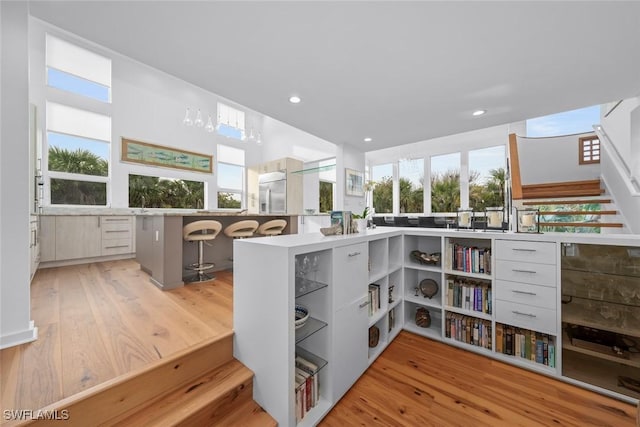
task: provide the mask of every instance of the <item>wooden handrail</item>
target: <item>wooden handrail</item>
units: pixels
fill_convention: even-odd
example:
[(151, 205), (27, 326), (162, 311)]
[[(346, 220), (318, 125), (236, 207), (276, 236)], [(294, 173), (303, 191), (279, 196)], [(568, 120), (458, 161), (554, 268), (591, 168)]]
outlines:
[(511, 182), (512, 198), (515, 200), (522, 200), (522, 189), (520, 171), (518, 152), (517, 141), (517, 137), (515, 133), (511, 133), (509, 136), (509, 150), (510, 166)]

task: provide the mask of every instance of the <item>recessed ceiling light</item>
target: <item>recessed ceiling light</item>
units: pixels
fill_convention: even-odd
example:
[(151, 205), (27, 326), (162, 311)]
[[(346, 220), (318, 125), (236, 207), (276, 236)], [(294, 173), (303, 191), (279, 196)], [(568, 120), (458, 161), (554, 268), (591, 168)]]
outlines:
[(301, 98), (298, 96), (294, 95), (289, 98), (289, 102), (296, 104), (301, 102)]
[(473, 116), (477, 116), (484, 115), (486, 112), (486, 110), (477, 110), (472, 113)]
[(371, 142), (372, 140), (372, 138), (370, 137), (365, 137), (364, 140), (364, 142)]

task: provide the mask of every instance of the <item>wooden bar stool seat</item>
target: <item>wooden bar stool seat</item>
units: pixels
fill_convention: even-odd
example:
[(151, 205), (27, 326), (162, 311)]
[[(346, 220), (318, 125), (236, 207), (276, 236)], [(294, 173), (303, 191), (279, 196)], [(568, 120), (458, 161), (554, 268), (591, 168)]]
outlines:
[(241, 238), (252, 237), (257, 229), (259, 225), (258, 221), (254, 220), (242, 220), (233, 223), (227, 226), (224, 230), (224, 234), (229, 237), (234, 238)]
[(204, 244), (211, 246), (210, 241), (214, 240), (221, 230), (223, 225), (219, 222), (214, 220), (200, 220), (188, 224), (183, 227), (183, 239), (188, 242), (198, 242), (198, 262), (188, 265), (186, 269), (195, 271), (196, 274), (184, 281), (189, 282), (212, 280), (215, 276), (205, 273), (206, 271), (215, 268), (215, 263), (204, 263)]
[(275, 219), (266, 222), (260, 225), (257, 230), (257, 234), (268, 236), (272, 236), (281, 234), (287, 225), (287, 221), (283, 219)]

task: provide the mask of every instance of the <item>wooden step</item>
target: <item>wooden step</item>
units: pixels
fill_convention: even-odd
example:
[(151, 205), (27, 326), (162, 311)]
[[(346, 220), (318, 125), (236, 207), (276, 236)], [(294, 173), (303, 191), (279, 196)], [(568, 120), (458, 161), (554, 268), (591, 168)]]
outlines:
[(553, 227), (581, 227), (604, 228), (623, 228), (624, 225), (620, 223), (604, 223), (582, 222), (539, 222), (540, 227), (546, 226)]
[(601, 199), (574, 199), (554, 200), (550, 200), (528, 201), (522, 202), (522, 205), (528, 206), (545, 205), (559, 205), (582, 204), (608, 204), (612, 203), (612, 199)]
[(582, 211), (540, 211), (539, 214), (541, 216), (552, 216), (550, 215), (558, 216), (581, 215), (615, 215), (619, 213), (614, 210), (606, 210), (588, 211), (584, 210)]
[(598, 189), (570, 189), (542, 190), (544, 189), (527, 191), (523, 188), (523, 198), (526, 199), (547, 198), (560, 197), (574, 197), (597, 196), (604, 194), (604, 189)]
[(605, 192), (601, 188), (600, 179), (593, 180), (573, 181), (522, 185), (522, 199), (560, 197), (572, 197), (595, 196), (601, 195)]
[(157, 426), (200, 426), (225, 425), (220, 419), (226, 418), (242, 409), (243, 405), (253, 402), (253, 372), (235, 359), (186, 384), (140, 409), (136, 408), (130, 413), (109, 421), (108, 425), (146, 427)]
[[(109, 426), (108, 421), (145, 406), (163, 396), (168, 392), (189, 383), (214, 369), (222, 366), (233, 360), (233, 331), (227, 333), (200, 343), (168, 357), (157, 361), (140, 369), (105, 382), (43, 408), (44, 411), (59, 412), (66, 410), (70, 417), (64, 423), (65, 427), (86, 426), (89, 419), (92, 425), (105, 424)], [(39, 426), (59, 426), (61, 422), (54, 420), (37, 420)], [(6, 425), (29, 425), (37, 421), (24, 421), (22, 422), (10, 422)]]
[(229, 412), (219, 419), (217, 425), (224, 426), (260, 427), (277, 427), (277, 422), (269, 414), (254, 401), (250, 400), (239, 406), (236, 410)]

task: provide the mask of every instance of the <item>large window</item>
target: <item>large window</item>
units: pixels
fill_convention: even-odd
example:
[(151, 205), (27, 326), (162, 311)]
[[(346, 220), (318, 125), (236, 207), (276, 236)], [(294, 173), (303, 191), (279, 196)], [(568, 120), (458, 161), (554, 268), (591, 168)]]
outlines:
[(218, 144), (218, 191), (217, 195), (218, 205), (217, 207), (221, 209), (228, 208), (240, 209), (242, 206), (244, 183), (245, 157), (245, 152), (244, 150)]
[(528, 137), (547, 137), (567, 135), (589, 132), (593, 132), (593, 125), (600, 123), (600, 106), (596, 105), (590, 107), (559, 113), (527, 120), (526, 123), (526, 132)]
[(504, 205), (505, 197), (505, 181), (506, 177), (505, 160), (505, 146), (496, 146), (477, 150), (469, 151), (469, 207), (477, 211), (482, 211), (487, 207), (499, 207)]
[(50, 204), (59, 205), (109, 205), (108, 188), (110, 181), (110, 165), (111, 119), (109, 115), (86, 110), (86, 105), (97, 111), (106, 111), (111, 100), (111, 60), (48, 34), (46, 34), (46, 74), (47, 78), (46, 105), (46, 138), (44, 145)]
[(204, 201), (204, 182), (167, 178), (155, 176), (148, 176), (129, 174), (129, 207), (136, 208), (170, 208), (201, 209), (205, 206)]
[(399, 199), (400, 207), (400, 213), (424, 213), (424, 159), (411, 159), (409, 160), (399, 160), (399, 187), (400, 195)]
[(371, 178), (374, 184), (373, 191), (373, 206), (375, 214), (389, 213), (393, 212), (393, 164), (384, 164), (371, 167)]
[(46, 52), (47, 82), (48, 86), (105, 102), (111, 102), (111, 60), (48, 34), (46, 34)]
[(318, 172), (319, 186), (319, 212), (328, 212), (332, 211), (334, 206), (336, 178), (336, 161), (335, 157), (330, 159), (324, 160), (318, 162), (319, 174)]
[(111, 130), (111, 121), (110, 117), (54, 103), (48, 102), (46, 110), (47, 117), (48, 173), (50, 180), (50, 199), (52, 204), (95, 205), (107, 205), (107, 184), (109, 180), (109, 166)]
[(435, 213), (449, 212), (456, 212), (460, 206), (460, 153), (452, 153), (450, 154), (431, 157), (431, 174), (430, 178), (431, 192), (431, 211)]

